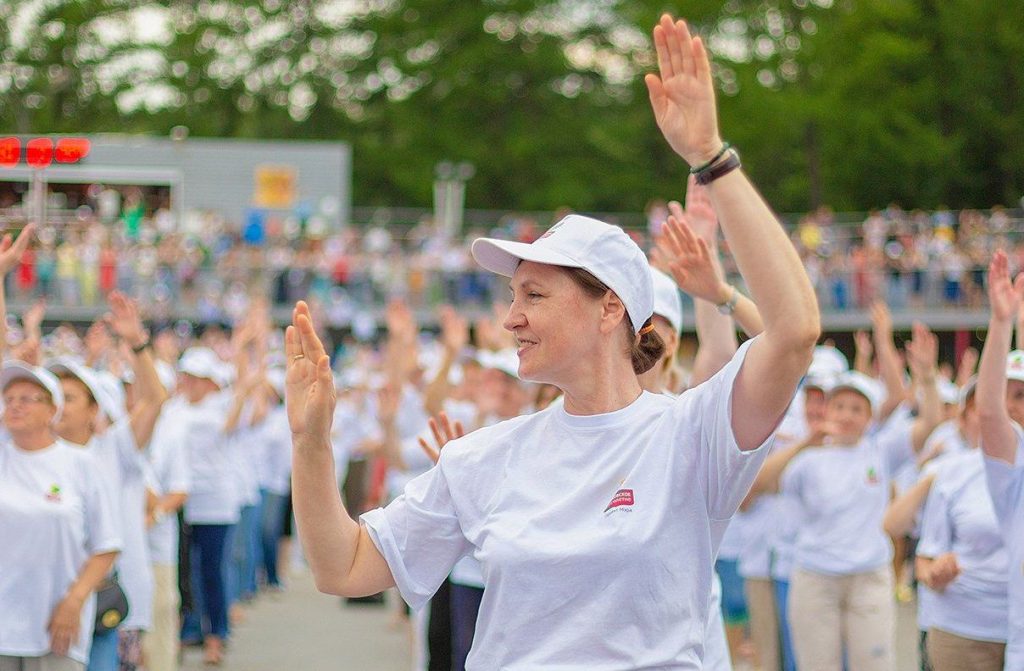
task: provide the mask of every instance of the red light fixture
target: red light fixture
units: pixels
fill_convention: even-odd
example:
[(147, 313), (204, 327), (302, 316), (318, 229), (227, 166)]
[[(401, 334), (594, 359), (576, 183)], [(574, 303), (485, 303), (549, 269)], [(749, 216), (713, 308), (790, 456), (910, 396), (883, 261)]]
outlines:
[(51, 163), (53, 159), (53, 151), (54, 147), (53, 142), (50, 138), (33, 138), (26, 143), (26, 161), (32, 168), (41, 169), (48, 167)]
[(84, 138), (77, 138), (69, 137), (58, 139), (54, 153), (54, 159), (59, 163), (71, 164), (76, 163), (88, 155), (91, 148), (89, 140)]
[(0, 167), (7, 168), (15, 167), (20, 162), (21, 146), (20, 138), (15, 137), (5, 137), (0, 139)]

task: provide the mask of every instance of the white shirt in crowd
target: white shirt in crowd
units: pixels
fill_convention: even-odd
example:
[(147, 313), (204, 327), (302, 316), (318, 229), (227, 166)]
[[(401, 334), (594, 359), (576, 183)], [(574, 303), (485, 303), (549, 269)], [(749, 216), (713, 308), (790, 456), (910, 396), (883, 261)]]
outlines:
[(750, 341), (718, 375), (675, 400), (645, 392), (627, 408), (596, 416), (572, 416), (559, 406), (482, 429), (447, 445), (438, 466), (409, 484), (404, 495), (385, 508), (362, 515), (370, 535), (388, 562), (402, 595), (415, 608), (423, 607), (460, 557), (470, 553), (481, 561), (486, 586), (467, 668), (549, 668), (610, 669), (648, 667), (700, 670), (708, 617), (713, 560), (724, 530), (761, 467), (771, 439), (754, 451), (740, 452), (731, 429), (731, 391)]
[[(41, 656), (50, 652), (50, 639), (47, 626), (55, 608), (64, 597), (91, 555), (120, 550), (121, 543), (113, 493), (105, 487), (94, 454), (58, 439), (52, 446), (37, 451), (23, 451), (9, 442), (0, 443), (0, 540), (0, 643), (0, 656)], [(92, 639), (96, 600), (93, 596), (82, 607), (79, 638), (70, 647), (69, 657), (83, 664), (87, 662)]]
[(985, 459), (986, 482), (996, 516), (999, 522), (1009, 559), (1008, 608), (1008, 634), (1005, 663), (1005, 670), (1024, 669), (1024, 436), (1019, 427), (1015, 427), (1018, 436), (1015, 462), (1012, 466), (996, 459)]
[(287, 418), (287, 412), (284, 405), (278, 405), (270, 410), (266, 419), (260, 426), (259, 446), (260, 454), (258, 461), (259, 467), (258, 483), (261, 489), (280, 496), (286, 496), (290, 490), (290, 484), (292, 453), (291, 433)]
[(259, 477), (260, 466), (259, 461), (262, 451), (260, 443), (263, 425), (267, 422), (267, 416), (257, 422), (253, 421), (251, 402), (243, 408), (239, 423), (235, 430), (227, 436), (231, 455), (234, 461), (235, 482), (239, 508), (259, 505), (261, 499)]
[(221, 391), (207, 396), (197, 404), (175, 404), (163, 411), (184, 429), (181, 436), (188, 449), (192, 483), (192, 488), (185, 506), (185, 520), (190, 524), (236, 524), (239, 518), (240, 498), (233, 469), (235, 464), (230, 443), (224, 430), (227, 413), (231, 402), (231, 392)]
[(125, 629), (137, 629), (148, 630), (152, 625), (152, 611), (154, 586), (145, 529), (146, 487), (146, 459), (144, 453), (139, 450), (132, 431), (129, 418), (125, 416), (100, 434), (95, 435), (85, 447), (93, 453), (104, 474), (106, 485), (114, 494), (118, 509), (117, 514), (123, 546), (115, 566), (120, 584), (128, 600), (129, 612), (121, 626)]
[(981, 451), (972, 451), (945, 460), (937, 472), (922, 516), (920, 541), (916, 551), (919, 556), (935, 558), (952, 551), (961, 570), (961, 574), (941, 591), (929, 590), (927, 621), (930, 626), (970, 639), (1003, 642), (1007, 634), (1007, 592), (1008, 558), (985, 482), (984, 461)]
[[(160, 497), (172, 493), (188, 493), (191, 488), (191, 475), (188, 460), (189, 451), (185, 442), (181, 436), (183, 428), (173, 423), (174, 413), (161, 412), (161, 415), (155, 427), (148, 451), (147, 450), (153, 491)], [(148, 541), (151, 562), (162, 566), (177, 566), (179, 561), (179, 530), (177, 514), (169, 514), (148, 530)], [(184, 402), (179, 399), (168, 401), (168, 404)]]
[(794, 458), (782, 474), (782, 492), (792, 498), (799, 511), (800, 527), (798, 531), (794, 560), (795, 566), (816, 573), (828, 575), (851, 575), (880, 569), (891, 560), (892, 546), (881, 525), (888, 502), (892, 475), (913, 455), (909, 425), (902, 425), (903, 431), (880, 431), (865, 437), (855, 446), (826, 446), (808, 448)]

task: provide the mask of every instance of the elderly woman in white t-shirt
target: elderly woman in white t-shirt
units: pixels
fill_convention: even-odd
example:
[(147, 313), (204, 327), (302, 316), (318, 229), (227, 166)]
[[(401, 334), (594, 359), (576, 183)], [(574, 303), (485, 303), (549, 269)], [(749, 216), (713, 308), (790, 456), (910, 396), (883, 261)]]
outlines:
[(103, 472), (105, 486), (114, 492), (124, 546), (116, 565), (119, 581), (129, 601), (129, 615), (119, 627), (97, 635), (91, 652), (90, 671), (129, 670), (142, 664), (142, 633), (150, 628), (152, 621), (153, 582), (145, 530), (146, 485), (144, 452), (167, 395), (158, 377), (148, 338), (134, 303), (122, 294), (113, 291), (109, 297), (111, 311), (106, 323), (124, 344), (130, 358), (135, 381), (135, 401), (131, 413), (126, 412), (123, 383), (106, 372), (93, 370), (71, 359), (54, 359), (46, 367), (59, 378), (65, 400), (64, 410), (54, 429), (68, 443), (92, 451)]
[(976, 394), (980, 419), (981, 445), (985, 458), (985, 471), (987, 487), (1008, 555), (1008, 633), (1004, 667), (1008, 670), (1024, 668), (1024, 432), (1020, 429), (1024, 419), (1024, 352), (1015, 351), (1005, 358), (1009, 349), (1014, 320), (1024, 302), (1024, 274), (1011, 281), (1007, 256), (1002, 250), (996, 252), (990, 265), (988, 281), (991, 312), (989, 328), (980, 362)]
[(315, 335), (307, 305), (299, 303), (287, 335), (289, 416), (294, 437), (293, 495), (301, 540), (320, 590), (343, 595), (369, 594), (396, 585), (414, 609), (422, 606), (461, 557), (472, 554), (484, 567), (485, 591), (467, 668), (701, 668), (714, 554), (728, 520), (739, 506), (809, 361), (820, 330), (814, 292), (783, 229), (741, 171), (738, 158), (719, 138), (709, 62), (701, 39), (692, 39), (685, 23), (664, 16), (654, 33), (661, 74), (646, 79), (657, 122), (670, 144), (706, 184), (733, 254), (764, 318), (765, 329), (708, 382), (675, 398), (642, 392), (637, 376), (659, 361), (664, 346), (652, 328), (653, 294), (649, 265), (641, 249), (619, 228), (570, 214), (532, 244), (479, 239), (472, 250), (481, 266), (511, 277), (512, 302), (503, 326), (517, 337), (520, 378), (554, 384), (564, 391), (564, 404), (479, 430), (447, 445), (436, 467), (414, 480), (388, 508), (364, 514), (360, 524), (348, 518), (334, 484), (329, 437), (334, 395), (329, 359)]
[(799, 523), (788, 598), (788, 615), (798, 669), (842, 669), (845, 649), (850, 671), (895, 669), (892, 545), (881, 524), (889, 500), (891, 479), (901, 466), (913, 458), (942, 416), (936, 381), (937, 338), (920, 324), (915, 324), (913, 339), (907, 346), (908, 363), (923, 394), (917, 419), (889, 428), (883, 425), (872, 434), (872, 422), (883, 402), (875, 380), (853, 370), (838, 376), (829, 390), (824, 421), (804, 441), (770, 456), (758, 478), (761, 491), (781, 490), (790, 501)]
[(94, 456), (56, 437), (51, 427), (63, 409), (63, 396), (59, 380), (44, 369), (17, 362), (7, 362), (0, 373), (3, 405), (3, 424), (11, 438), (0, 445), (0, 564), (0, 671), (28, 669), (50, 671), (82, 671), (89, 657), (96, 607), (93, 592), (109, 572), (122, 545), (111, 490), (106, 487)]

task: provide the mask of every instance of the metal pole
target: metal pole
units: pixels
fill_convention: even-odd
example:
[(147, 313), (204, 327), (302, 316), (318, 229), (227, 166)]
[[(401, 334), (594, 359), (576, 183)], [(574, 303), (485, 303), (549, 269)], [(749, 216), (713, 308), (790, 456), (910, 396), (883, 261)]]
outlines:
[(46, 182), (43, 169), (37, 169), (33, 171), (32, 182), (32, 187), (34, 204), (33, 213), (38, 226), (42, 226), (46, 221)]

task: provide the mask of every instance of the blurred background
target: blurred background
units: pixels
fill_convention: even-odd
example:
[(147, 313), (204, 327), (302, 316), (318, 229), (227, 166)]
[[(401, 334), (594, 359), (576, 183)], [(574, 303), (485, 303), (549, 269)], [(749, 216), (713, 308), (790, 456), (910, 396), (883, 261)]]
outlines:
[[(971, 329), (984, 324), (984, 267), (994, 246), (1007, 248), (1020, 268), (1021, 198), (1024, 193), (1024, 37), (1018, 29), (1024, 0), (803, 0), (660, 3), (632, 0), (433, 2), (422, 0), (247, 1), (8, 0), (0, 5), (0, 133), (21, 142), (22, 161), (0, 167), (0, 221), (15, 229), (45, 205), (42, 243), (9, 286), (15, 307), (45, 295), (50, 318), (89, 319), (104, 292), (115, 286), (147, 301), (158, 318), (229, 322), (244, 310), (252, 290), (269, 295), (281, 310), (301, 295), (325, 304), (336, 327), (375, 334), (385, 298), (401, 295), (431, 320), (432, 307), (443, 300), (486, 311), (505, 291), (474, 270), (462, 242), (483, 233), (531, 240), (569, 207), (623, 225), (644, 244), (658, 231), (669, 199), (682, 199), (686, 166), (670, 152), (653, 123), (641, 77), (654, 66), (648, 30), (660, 11), (685, 13), (713, 50), (723, 136), (740, 149), (746, 168), (792, 232), (819, 290), (826, 328), (838, 336), (868, 322), (864, 308), (875, 298), (887, 299), (901, 328), (913, 312), (940, 330)], [(31, 138), (86, 137), (89, 151), (79, 162), (36, 170), (25, 162), (25, 146)]]

